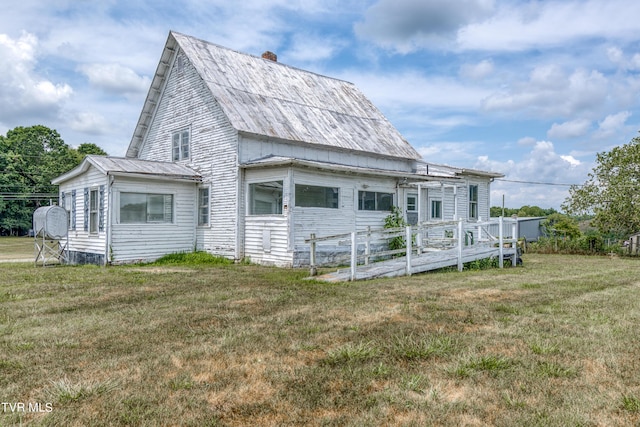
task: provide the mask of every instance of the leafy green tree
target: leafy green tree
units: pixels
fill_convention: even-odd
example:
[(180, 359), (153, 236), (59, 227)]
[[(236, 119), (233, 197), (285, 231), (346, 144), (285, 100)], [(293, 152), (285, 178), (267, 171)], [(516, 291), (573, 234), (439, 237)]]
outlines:
[(589, 174), (586, 182), (581, 186), (572, 186), (569, 191), (570, 195), (565, 201), (562, 206), (567, 213), (575, 215), (593, 215), (592, 225), (596, 227), (602, 234), (611, 234), (623, 237), (640, 230), (640, 137), (635, 137), (627, 144), (614, 148), (610, 151), (597, 154), (595, 167)]
[(80, 162), (88, 155), (107, 155), (107, 153), (98, 146), (92, 143), (84, 143), (80, 144), (76, 150), (79, 157)]
[[(544, 209), (537, 206), (530, 206), (526, 205), (519, 208), (504, 208), (504, 216), (509, 217), (515, 215), (519, 217), (538, 217), (547, 216), (558, 212), (552, 208)], [(500, 207), (494, 206), (490, 208), (490, 217), (498, 217), (503, 215), (502, 208)]]
[(50, 201), (57, 201), (57, 187), (51, 184), (51, 180), (78, 165), (87, 153), (105, 153), (93, 144), (81, 144), (82, 151), (76, 150), (68, 146), (56, 131), (41, 125), (28, 127), (17, 127), (7, 132), (6, 136), (0, 135), (0, 231), (7, 234), (18, 234), (31, 228), (33, 211), (42, 205), (48, 205)]
[(541, 224), (547, 236), (565, 236), (574, 239), (580, 237), (582, 233), (581, 232), (577, 221), (569, 216), (558, 213), (555, 213), (548, 216)]

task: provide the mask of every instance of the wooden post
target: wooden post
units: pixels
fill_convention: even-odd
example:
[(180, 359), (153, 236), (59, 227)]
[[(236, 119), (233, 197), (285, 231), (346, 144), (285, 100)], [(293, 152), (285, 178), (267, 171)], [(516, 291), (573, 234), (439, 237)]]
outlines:
[(406, 229), (406, 233), (405, 237), (406, 241), (406, 275), (411, 276), (411, 267), (412, 263), (411, 259), (412, 253), (412, 245), (411, 226), (407, 226)]
[(370, 259), (370, 245), (371, 231), (371, 227), (367, 225), (367, 230), (365, 244), (365, 251), (364, 264), (368, 266)]
[(310, 236), (311, 243), (310, 252), (310, 276), (316, 276), (317, 274), (316, 261), (316, 236), (313, 232)]
[(503, 268), (504, 267), (503, 256), (503, 243), (504, 245), (503, 238), (503, 218), (501, 215), (499, 218), (499, 268)]
[(512, 225), (512, 249), (515, 249), (514, 254), (512, 258), (512, 267), (516, 267), (517, 263), (517, 244), (518, 240), (517, 231), (517, 221), (513, 221), (515, 222)]
[(351, 257), (350, 280), (355, 282), (356, 278), (357, 255), (357, 234), (354, 230), (351, 234)]
[(463, 271), (463, 263), (462, 259), (463, 243), (464, 243), (463, 236), (464, 232), (463, 227), (463, 220), (459, 218), (458, 223), (458, 252), (458, 264), (457, 262), (458, 271)]

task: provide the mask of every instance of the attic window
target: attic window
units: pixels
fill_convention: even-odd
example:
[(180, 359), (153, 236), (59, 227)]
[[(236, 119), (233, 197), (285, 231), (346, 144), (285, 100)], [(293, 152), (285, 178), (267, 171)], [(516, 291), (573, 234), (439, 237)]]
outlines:
[(190, 153), (190, 139), (189, 130), (184, 130), (177, 132), (173, 133), (172, 138), (172, 160), (175, 161), (185, 160), (189, 159)]
[(184, 57), (181, 55), (180, 54), (177, 58), (177, 72), (180, 74), (182, 74), (184, 70)]

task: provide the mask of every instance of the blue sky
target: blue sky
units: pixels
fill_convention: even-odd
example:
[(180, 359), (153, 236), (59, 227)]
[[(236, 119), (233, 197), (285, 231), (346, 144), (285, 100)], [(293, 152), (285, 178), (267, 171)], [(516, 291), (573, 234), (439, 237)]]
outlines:
[(560, 1), (476, 0), (246, 0), (237, 3), (226, 0), (148, 1), (22, 0), (0, 14), (0, 134), (17, 126), (42, 124), (57, 130), (68, 144), (96, 143), (112, 155), (124, 156), (169, 30), (174, 30), (257, 56), (267, 49), (277, 53), (279, 62), (353, 82), (367, 95), (427, 161), (500, 172), (507, 176), (492, 185), (492, 205), (500, 205), (504, 194), (506, 207), (529, 205), (558, 208), (567, 195), (567, 184), (583, 184), (594, 165), (595, 154), (629, 142), (640, 130), (640, 34), (636, 18), (640, 16), (640, 3), (627, 0), (564, 0)]

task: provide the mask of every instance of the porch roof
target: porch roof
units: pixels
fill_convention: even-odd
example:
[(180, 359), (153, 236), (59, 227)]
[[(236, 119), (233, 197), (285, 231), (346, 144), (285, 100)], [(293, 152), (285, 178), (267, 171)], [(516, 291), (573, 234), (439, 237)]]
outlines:
[(454, 174), (437, 173), (431, 174), (424, 170), (410, 171), (402, 172), (404, 171), (381, 169), (377, 168), (348, 166), (340, 164), (327, 162), (305, 160), (291, 157), (273, 156), (263, 158), (251, 161), (240, 165), (242, 169), (249, 169), (271, 167), (294, 166), (326, 170), (348, 174), (355, 174), (375, 176), (383, 176), (404, 179), (408, 182), (414, 182), (437, 181), (445, 178), (455, 180), (460, 179)]
[(106, 175), (119, 175), (144, 176), (149, 178), (179, 180), (184, 180), (197, 182), (201, 181), (201, 177), (199, 173), (184, 165), (168, 162), (153, 161), (128, 158), (105, 156), (87, 155), (80, 165), (68, 172), (52, 180), (52, 184), (57, 185), (75, 177), (87, 171), (90, 166), (93, 166), (102, 173)]

